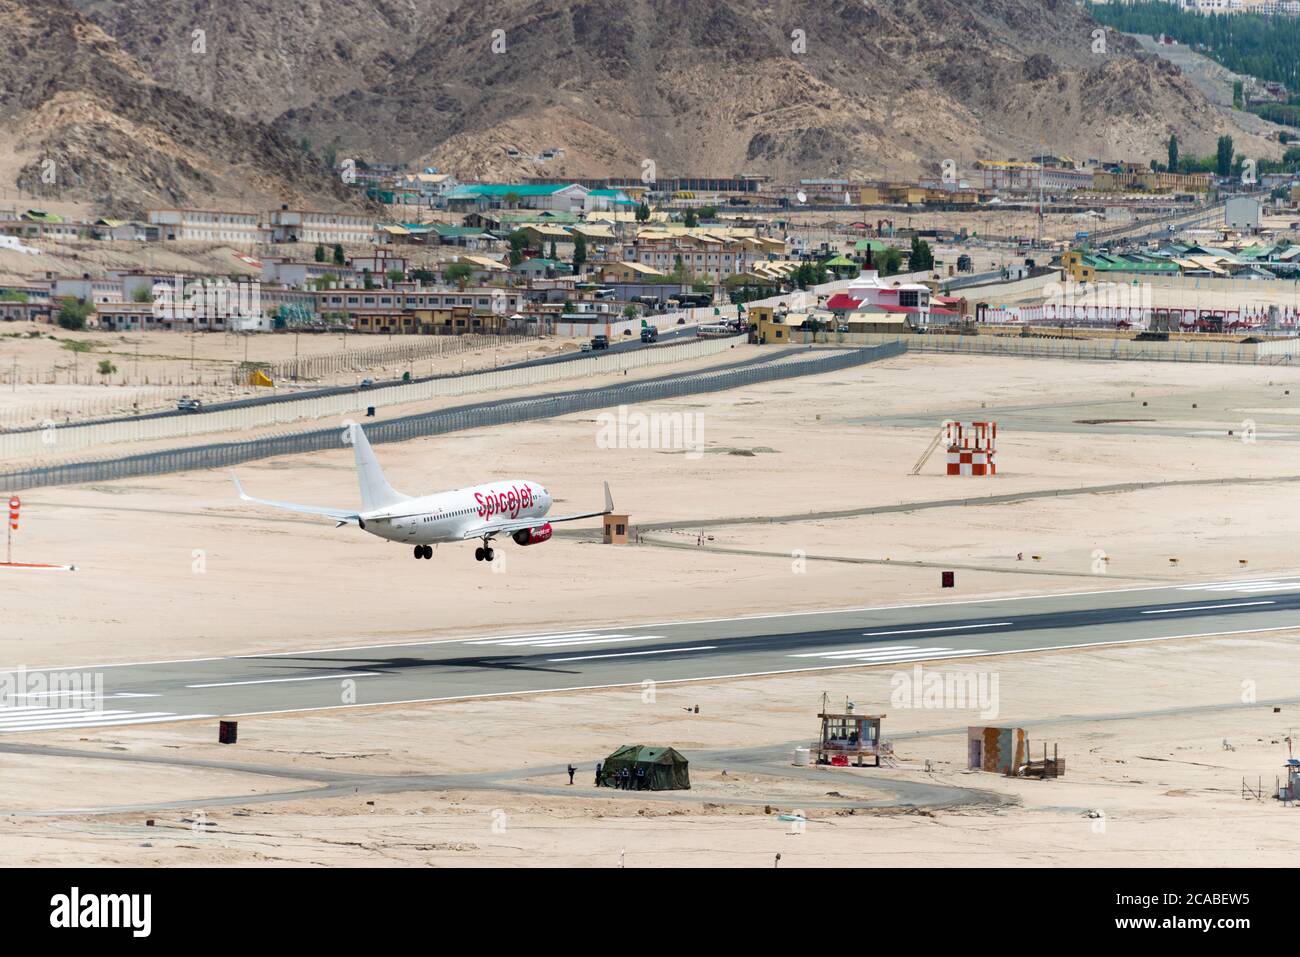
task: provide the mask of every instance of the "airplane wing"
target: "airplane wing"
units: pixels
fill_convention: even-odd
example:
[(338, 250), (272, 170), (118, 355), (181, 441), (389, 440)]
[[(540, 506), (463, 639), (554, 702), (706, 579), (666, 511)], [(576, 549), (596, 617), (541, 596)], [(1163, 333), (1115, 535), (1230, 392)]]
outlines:
[(354, 510), (340, 509), (275, 501), (252, 497), (245, 492), (236, 474), (232, 470), (231, 475), (240, 499), (250, 502), (296, 512), (332, 518), (340, 524), (360, 524), (360, 515)]
[(561, 516), (555, 516), (499, 522), (480, 526), (465, 532), (462, 537), (465, 540), (480, 538), (487, 534), (508, 535), (520, 530), (534, 528), (547, 523), (551, 524), (607, 515), (613, 512), (612, 496), (607, 481), (604, 485), (605, 501), (605, 508), (601, 511)]

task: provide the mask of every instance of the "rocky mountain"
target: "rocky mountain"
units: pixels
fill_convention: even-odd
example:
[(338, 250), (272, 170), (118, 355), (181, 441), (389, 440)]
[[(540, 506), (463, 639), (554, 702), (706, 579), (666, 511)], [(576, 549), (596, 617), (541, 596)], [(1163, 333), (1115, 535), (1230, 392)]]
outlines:
[[(1246, 155), (1277, 156), (1278, 144), (1236, 126), (1231, 111), (1210, 103), (1172, 66), (1116, 33), (1093, 35), (1100, 28), (1071, 0), (583, 0), (189, 0), (182, 15), (173, 0), (76, 0), (157, 83), (177, 88), (199, 103), (246, 121), (270, 121), (286, 141), (310, 143), (317, 154), (439, 166), (463, 176), (640, 174), (649, 161), (660, 175), (759, 172), (779, 177), (849, 175), (902, 177), (938, 171), (947, 158), (965, 175), (978, 157), (1028, 156), (1042, 149), (1082, 158), (1163, 159), (1168, 133), (1176, 131), (1186, 151), (1212, 153), (1217, 135), (1229, 132)], [(205, 31), (207, 59), (187, 53), (195, 30)], [(565, 151), (559, 160), (535, 158), (554, 147)]]
[(147, 206), (236, 202), (258, 208), (284, 201), (303, 202), (329, 196), (334, 203), (355, 203), (355, 198), (322, 163), (308, 155), (292, 140), (269, 125), (208, 106), (156, 80), (114, 40), (64, 0), (0, 0), (0, 176), (31, 196), (87, 201), (102, 210), (139, 215)]

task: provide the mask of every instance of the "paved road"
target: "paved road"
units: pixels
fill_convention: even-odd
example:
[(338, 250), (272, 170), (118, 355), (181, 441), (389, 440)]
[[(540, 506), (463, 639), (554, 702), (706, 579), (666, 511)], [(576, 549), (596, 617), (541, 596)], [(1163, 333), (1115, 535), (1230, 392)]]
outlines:
[(252, 656), (90, 666), (62, 670), (103, 674), (102, 701), (51, 701), (39, 691), (0, 710), (0, 733), (136, 724), (185, 719), (564, 690), (871, 665), (882, 666), (1111, 643), (1300, 628), (1300, 576), (1085, 592), (1028, 598), (976, 600), (630, 626), (604, 621), (552, 633), (488, 635), (374, 646), (358, 645)]

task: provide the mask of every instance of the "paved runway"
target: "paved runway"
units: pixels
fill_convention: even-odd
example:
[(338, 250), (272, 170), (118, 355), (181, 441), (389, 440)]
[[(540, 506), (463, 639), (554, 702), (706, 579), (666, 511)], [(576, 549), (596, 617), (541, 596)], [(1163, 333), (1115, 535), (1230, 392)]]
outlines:
[[(1300, 629), (1300, 577), (1244, 579), (1142, 588), (1109, 588), (1101, 575), (1095, 591), (1025, 598), (970, 600), (628, 626), (602, 621), (550, 633), (488, 635), (369, 646), (361, 639), (333, 647), (276, 654), (28, 670), (22, 677), (27, 695), (0, 708), (0, 733), (153, 723), (186, 719), (477, 697), (812, 670), (852, 666), (886, 666), (1112, 643)], [(55, 674), (102, 674), (102, 696), (89, 684), (83, 700), (56, 699), (31, 680)], [(0, 671), (0, 695), (8, 677), (17, 673)]]

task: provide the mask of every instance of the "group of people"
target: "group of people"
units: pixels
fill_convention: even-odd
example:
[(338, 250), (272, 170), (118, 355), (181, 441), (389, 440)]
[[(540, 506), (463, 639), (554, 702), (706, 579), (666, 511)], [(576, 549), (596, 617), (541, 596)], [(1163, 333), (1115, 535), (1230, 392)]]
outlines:
[[(613, 773), (613, 788), (624, 790), (641, 790), (646, 788), (646, 776), (644, 767), (638, 767), (634, 770), (624, 767)], [(597, 763), (595, 773), (595, 783), (597, 787), (605, 786), (602, 776), (603, 764)]]

